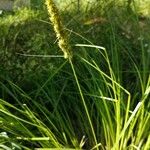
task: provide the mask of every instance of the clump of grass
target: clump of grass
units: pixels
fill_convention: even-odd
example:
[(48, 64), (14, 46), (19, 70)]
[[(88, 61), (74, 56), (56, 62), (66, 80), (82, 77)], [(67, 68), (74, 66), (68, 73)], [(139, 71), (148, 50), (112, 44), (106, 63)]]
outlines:
[[(142, 60), (141, 61), (137, 61), (133, 54), (134, 54), (133, 50), (130, 44), (128, 46), (122, 43), (129, 41), (118, 33), (118, 22), (110, 22), (107, 27), (101, 29), (106, 29), (108, 35), (104, 35), (107, 42), (107, 49), (101, 46), (97, 46), (85, 38), (80, 34), (75, 32), (71, 32), (74, 36), (78, 35), (78, 39), (87, 43), (88, 44), (75, 44), (73, 48), (78, 51), (74, 54), (74, 58), (70, 57), (62, 63), (62, 61), (56, 63), (58, 66), (48, 72), (46, 77), (44, 76), (38, 79), (37, 74), (33, 74), (34, 81), (32, 83), (33, 89), (24, 91), (14, 83), (8, 80), (3, 80), (0, 84), (1, 93), (0, 106), (0, 129), (2, 138), (0, 148), (18, 148), (29, 149), (33, 148), (42, 149), (46, 148), (51, 149), (89, 149), (93, 150), (98, 149), (110, 149), (114, 150), (123, 149), (142, 149), (146, 150), (150, 148), (150, 137), (149, 135), (150, 129), (149, 125), (150, 121), (149, 106), (150, 84), (150, 73), (148, 69), (150, 62), (147, 60), (148, 56), (143, 45), (143, 41), (140, 42), (139, 54), (137, 58)], [(136, 10), (131, 20), (138, 23)], [(107, 15), (110, 20), (113, 15), (110, 10)], [(136, 25), (137, 30), (141, 28)], [(125, 62), (121, 58), (126, 58)], [(91, 28), (92, 34), (95, 33)], [(109, 6), (107, 2), (105, 6)], [(126, 66), (130, 66), (130, 70)], [(134, 77), (134, 84), (132, 78)]]

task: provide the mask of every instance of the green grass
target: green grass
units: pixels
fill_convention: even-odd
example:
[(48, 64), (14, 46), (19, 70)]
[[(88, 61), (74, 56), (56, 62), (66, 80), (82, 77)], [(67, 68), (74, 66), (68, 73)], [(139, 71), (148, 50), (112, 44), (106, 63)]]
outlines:
[[(46, 10), (28, 10), (26, 9), (17, 11), (12, 14), (4, 14), (0, 19), (0, 33), (1, 37), (0, 52), (2, 59), (0, 67), (0, 149), (24, 149), (51, 150), (55, 149), (74, 150), (72, 149), (101, 150), (132, 150), (139, 149), (146, 150), (150, 149), (150, 106), (149, 102), (150, 94), (150, 55), (149, 51), (150, 45), (149, 29), (150, 21), (148, 17), (148, 11), (143, 4), (140, 6), (136, 3), (132, 3), (129, 9), (126, 4), (121, 1), (99, 1), (91, 5), (85, 2), (83, 8), (77, 9), (77, 3), (63, 4), (63, 8), (58, 5), (68, 33), (70, 37), (70, 41), (74, 55), (72, 60), (63, 60), (62, 53), (57, 47), (55, 35), (49, 22)], [(98, 18), (102, 20), (96, 23), (91, 19)]]

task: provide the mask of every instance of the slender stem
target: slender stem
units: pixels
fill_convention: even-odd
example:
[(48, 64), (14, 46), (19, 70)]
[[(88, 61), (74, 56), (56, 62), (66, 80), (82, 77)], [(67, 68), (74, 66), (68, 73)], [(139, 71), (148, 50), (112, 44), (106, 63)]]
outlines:
[[(94, 129), (91, 119), (87, 106), (82, 92), (78, 78), (76, 74), (76, 72), (73, 64), (71, 59), (69, 59), (69, 61), (71, 65), (73, 72), (77, 85), (79, 91), (82, 101), (86, 114), (89, 122), (89, 126), (90, 125), (94, 140), (95, 144), (97, 145), (98, 144), (97, 141)], [(97, 149), (98, 150), (98, 146)]]

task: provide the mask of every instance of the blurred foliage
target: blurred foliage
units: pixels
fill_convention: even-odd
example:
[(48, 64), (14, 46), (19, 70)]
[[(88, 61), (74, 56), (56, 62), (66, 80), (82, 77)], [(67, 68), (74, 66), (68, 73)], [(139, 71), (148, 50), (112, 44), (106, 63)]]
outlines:
[[(130, 67), (129, 59), (125, 53), (129, 52), (133, 55), (136, 63), (140, 62), (141, 54), (139, 48), (142, 42), (145, 54), (148, 58), (150, 54), (148, 49), (150, 49), (149, 44), (150, 39), (149, 32), (150, 19), (145, 15), (140, 12), (136, 13), (137, 10), (133, 10), (133, 4), (128, 7), (127, 3), (123, 4), (120, 2), (126, 2), (121, 0), (119, 1), (114, 1), (110, 0), (106, 2), (97, 0), (97, 2), (93, 1), (79, 1), (80, 5), (79, 7), (77, 1), (58, 1), (56, 0), (62, 17), (67, 30), (70, 37), (70, 42), (73, 47), (74, 52), (79, 52), (80, 50), (73, 46), (76, 44), (81, 43), (88, 43), (83, 37), (85, 37), (94, 44), (103, 46), (107, 48), (109, 56), (113, 58), (113, 51), (110, 51), (114, 45), (117, 45), (116, 49), (121, 53), (121, 56), (125, 61), (122, 62), (124, 68)], [(23, 56), (19, 54), (42, 55), (51, 55), (62, 54), (57, 45), (57, 40), (49, 22), (48, 15), (42, 0), (37, 1), (33, 0), (31, 3), (31, 9), (27, 9), (27, 8), (10, 12), (3, 12), (0, 17), (0, 50), (1, 62), (0, 67), (1, 77), (9, 78), (16, 82), (23, 82), (27, 77), (31, 76), (37, 77), (38, 75), (46, 77), (47, 72), (55, 67), (57, 68), (57, 64), (64, 59), (48, 58), (43, 58)], [(135, 8), (140, 9), (139, 6)], [(114, 63), (114, 67), (116, 62), (111, 62)], [(113, 32), (116, 35), (112, 35)], [(114, 37), (116, 41), (113, 41)]]
[(58, 52), (57, 51), (53, 51), (54, 47), (55, 38), (53, 32), (52, 32), (49, 24), (46, 24), (41, 21), (40, 21), (43, 14), (42, 12), (25, 8), (11, 13), (10, 14), (6, 14), (4, 13), (2, 17), (0, 19), (0, 51), (1, 61), (0, 68), (1, 76), (3, 76), (6, 78), (10, 78), (16, 82), (22, 80), (25, 75), (29, 76), (32, 71), (32, 75), (35, 70), (36, 75), (37, 74), (41, 72), (48, 69), (45, 68), (52, 68), (53, 66), (51, 63), (49, 58), (46, 59), (42, 58), (30, 57), (19, 55), (21, 54), (42, 55), (54, 54)]

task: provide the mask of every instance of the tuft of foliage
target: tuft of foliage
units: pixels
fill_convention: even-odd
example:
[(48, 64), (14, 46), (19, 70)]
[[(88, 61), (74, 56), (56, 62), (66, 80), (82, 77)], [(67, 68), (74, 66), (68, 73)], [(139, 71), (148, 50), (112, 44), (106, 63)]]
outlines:
[[(75, 149), (79, 150), (83, 149), (98, 150), (113, 149), (111, 150), (141, 149), (146, 150), (150, 149), (150, 112), (150, 105), (149, 101), (150, 93), (150, 57), (149, 48), (150, 43), (149, 30), (150, 21), (147, 15), (142, 14), (139, 7), (136, 2), (127, 3), (121, 0), (115, 1), (110, 0), (106, 1), (98, 0), (89, 2), (85, 1), (80, 1), (81, 7), (73, 1), (67, 5), (68, 1), (63, 3), (63, 7), (61, 10), (61, 16), (69, 36), (73, 52), (73, 58), (69, 61), (58, 57), (60, 56), (55, 36), (50, 23), (48, 21), (48, 16), (44, 9), (39, 11), (30, 9), (19, 10), (11, 14), (5, 14), (1, 17), (0, 26), (1, 37), (0, 51), (2, 62), (0, 65), (0, 128), (0, 148), (7, 149), (60, 149), (71, 150)], [(12, 17), (12, 21), (4, 21)], [(15, 22), (17, 15), (19, 21)], [(25, 19), (23, 13), (27, 13)], [(2, 25), (7, 22), (7, 26)]]

